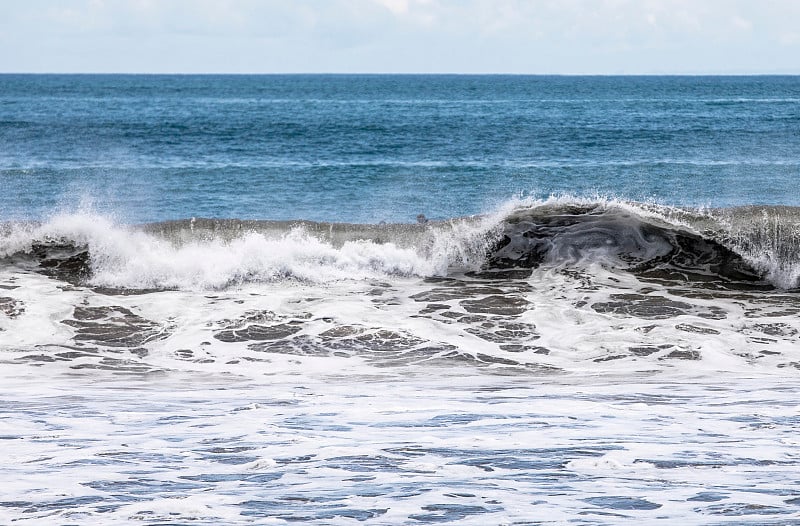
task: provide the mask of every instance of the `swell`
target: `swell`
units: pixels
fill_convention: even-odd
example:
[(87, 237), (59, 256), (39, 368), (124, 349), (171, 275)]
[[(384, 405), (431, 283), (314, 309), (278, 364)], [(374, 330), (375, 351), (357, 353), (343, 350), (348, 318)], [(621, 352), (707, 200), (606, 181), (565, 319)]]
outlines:
[(189, 219), (132, 226), (120, 225), (93, 215), (61, 215), (43, 223), (6, 223), (0, 230), (0, 255), (5, 263), (77, 284), (133, 290), (152, 289), (215, 289), (262, 281), (295, 281), (321, 283), (345, 279), (378, 279), (408, 276), (437, 276), (467, 272), (490, 277), (523, 276), (541, 267), (601, 267), (651, 280), (686, 283), (700, 286), (795, 290), (800, 279), (800, 208), (755, 206), (712, 210), (683, 209), (622, 201), (554, 198), (545, 201), (527, 202), (512, 201), (493, 214), (411, 224), (364, 224), (224, 219)]

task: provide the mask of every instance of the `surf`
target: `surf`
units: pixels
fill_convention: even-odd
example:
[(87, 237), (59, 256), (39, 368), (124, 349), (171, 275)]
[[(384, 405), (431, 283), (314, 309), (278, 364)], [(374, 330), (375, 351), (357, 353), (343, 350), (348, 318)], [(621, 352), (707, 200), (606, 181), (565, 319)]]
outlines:
[(755, 206), (721, 209), (691, 209), (620, 200), (555, 197), (544, 200), (510, 200), (492, 213), (417, 223), (354, 224), (350, 223), (193, 218), (136, 225), (119, 224), (106, 217), (89, 213), (57, 215), (44, 222), (6, 223), (0, 229), (0, 255), (3, 265), (14, 265), (78, 285), (137, 290), (149, 289), (216, 290), (239, 286), (246, 283), (293, 281), (307, 283), (413, 277), (428, 278), (470, 273), (490, 279), (505, 276), (526, 277), (538, 269), (599, 267), (614, 272), (633, 274), (641, 279), (710, 287), (797, 290), (800, 279), (800, 208)]

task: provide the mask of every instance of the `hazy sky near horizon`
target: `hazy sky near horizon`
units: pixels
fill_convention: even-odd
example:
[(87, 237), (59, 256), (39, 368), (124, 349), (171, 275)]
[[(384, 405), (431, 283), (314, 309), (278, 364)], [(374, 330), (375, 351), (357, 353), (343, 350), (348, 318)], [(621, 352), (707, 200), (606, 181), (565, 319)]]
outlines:
[(0, 2), (0, 72), (292, 73), (297, 72), (378, 73), (677, 74), (800, 73), (800, 0), (30, 0)]

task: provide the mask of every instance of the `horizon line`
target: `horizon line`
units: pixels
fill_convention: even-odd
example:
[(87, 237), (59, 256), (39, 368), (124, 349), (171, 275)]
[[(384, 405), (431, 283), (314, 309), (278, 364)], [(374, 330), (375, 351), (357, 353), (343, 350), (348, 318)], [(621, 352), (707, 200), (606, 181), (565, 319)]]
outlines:
[(522, 76), (555, 77), (744, 77), (767, 76), (800, 76), (800, 72), (734, 72), (726, 73), (718, 72), (700, 73), (696, 72), (670, 73), (531, 73), (509, 72), (365, 72), (216, 72), (158, 72), (136, 71), (95, 72), (89, 71), (62, 72), (56, 71), (41, 72), (23, 71), (0, 71), (0, 75), (83, 75), (172, 76), (290, 76), (439, 76)]

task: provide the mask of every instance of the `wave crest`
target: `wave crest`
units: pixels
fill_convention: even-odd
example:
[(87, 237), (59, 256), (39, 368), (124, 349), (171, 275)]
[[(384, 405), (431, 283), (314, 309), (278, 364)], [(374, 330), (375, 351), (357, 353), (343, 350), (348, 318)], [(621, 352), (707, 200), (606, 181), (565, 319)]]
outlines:
[(429, 276), (446, 274), (452, 265), (476, 269), (481, 265), (487, 245), (485, 218), (440, 223), (435, 226), (417, 225), (350, 225), (330, 223), (221, 220), (194, 219), (144, 225), (139, 227), (118, 225), (102, 217), (90, 215), (56, 216), (44, 224), (7, 224), (0, 238), (0, 256), (9, 262), (42, 272), (70, 282), (102, 287), (132, 289), (219, 289), (251, 282), (297, 281), (319, 283), (348, 279), (378, 279), (390, 276)]
[(494, 214), (418, 224), (390, 224), (364, 225), (299, 221), (258, 221), (227, 219), (191, 219), (134, 226), (118, 225), (105, 218), (86, 214), (56, 216), (43, 224), (5, 224), (0, 232), (0, 258), (69, 281), (104, 287), (134, 289), (219, 289), (249, 282), (294, 280), (317, 283), (348, 279), (379, 279), (394, 276), (439, 276), (457, 272), (545, 267), (601, 265), (615, 271), (631, 272), (643, 278), (720, 285), (744, 283), (751, 287), (797, 289), (800, 278), (800, 209), (783, 207), (750, 207), (716, 210), (690, 210), (614, 200), (554, 198), (543, 201), (510, 201)]

